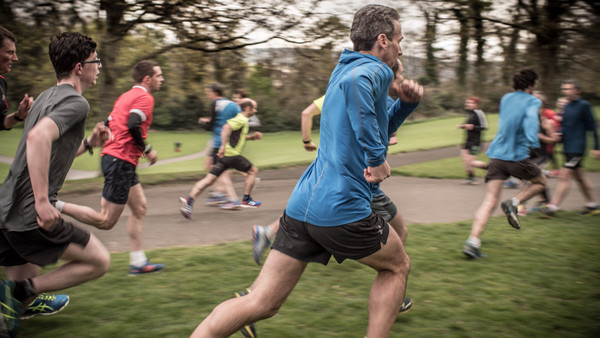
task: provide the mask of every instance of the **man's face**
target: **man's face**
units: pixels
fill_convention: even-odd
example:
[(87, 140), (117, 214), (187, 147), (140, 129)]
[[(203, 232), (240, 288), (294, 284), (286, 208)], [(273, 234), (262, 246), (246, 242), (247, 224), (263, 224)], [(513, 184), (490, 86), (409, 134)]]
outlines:
[(81, 65), (81, 69), (82, 75), (81, 80), (85, 87), (88, 88), (96, 84), (97, 79), (100, 71), (99, 70), (102, 66), (97, 57), (97, 54), (94, 50), (90, 55)]
[(387, 41), (384, 52), (381, 59), (385, 63), (389, 66), (392, 67), (395, 62), (397, 62), (398, 57), (402, 55), (402, 50), (400, 44), (403, 39), (402, 31), (400, 23), (396, 20), (394, 23), (395, 30), (394, 28), (394, 34), (391, 38), (391, 40), (386, 37), (383, 38)]
[(149, 91), (151, 92), (155, 92), (159, 90), (164, 80), (164, 77), (161, 69), (158, 65), (153, 67), (154, 72), (153, 76), (150, 78)]
[(577, 90), (573, 84), (563, 84), (562, 83), (561, 88), (562, 95), (568, 99), (568, 101), (572, 101), (576, 99), (579, 95), (579, 91)]
[(464, 106), (466, 110), (470, 110), (469, 111), (477, 108), (477, 103), (475, 101), (467, 99), (465, 102)]
[(248, 117), (254, 116), (257, 112), (257, 105), (255, 102), (251, 107), (247, 107)]
[(5, 38), (1, 44), (0, 49), (0, 74), (5, 74), (10, 72), (13, 62), (17, 61), (18, 59), (16, 52), (16, 47), (14, 42), (9, 39)]
[(216, 98), (218, 97), (214, 91), (213, 91), (209, 88), (205, 88), (205, 94), (208, 99), (212, 101), (217, 99)]

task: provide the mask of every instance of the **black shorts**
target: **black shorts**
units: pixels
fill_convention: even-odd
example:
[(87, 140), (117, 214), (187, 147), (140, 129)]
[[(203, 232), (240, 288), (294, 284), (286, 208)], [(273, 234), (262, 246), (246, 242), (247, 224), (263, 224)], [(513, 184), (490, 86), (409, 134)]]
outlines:
[(57, 225), (48, 230), (42, 228), (21, 232), (4, 230), (0, 230), (0, 266), (14, 266), (32, 263), (39, 266), (43, 266), (57, 262), (71, 242), (79, 245), (85, 247), (89, 241), (90, 237), (90, 233), (70, 223), (60, 219)]
[(101, 161), (101, 165), (104, 177), (105, 177), (102, 195), (106, 200), (116, 204), (120, 204), (122, 205), (127, 203), (129, 192), (131, 187), (139, 183), (138, 177), (136, 173), (136, 165), (109, 155), (104, 155)]
[(219, 159), (215, 164), (210, 171), (210, 173), (218, 177), (226, 170), (231, 168), (241, 172), (248, 172), (252, 167), (252, 163), (244, 157), (240, 155), (235, 156), (225, 157)]
[(389, 233), (389, 224), (374, 213), (364, 219), (343, 225), (326, 227), (313, 225), (308, 223), (299, 221), (288, 216), (284, 213), (280, 220), (280, 226), (272, 248), (299, 260), (307, 262), (317, 262), (326, 265), (333, 254), (338, 263), (342, 263), (347, 258), (357, 260), (372, 255), (381, 249), (381, 245), (386, 243)]
[(469, 142), (465, 144), (464, 143), (463, 149), (465, 149), (469, 151), (469, 154), (474, 155), (476, 155), (480, 153), (481, 147), (480, 148), (480, 143), (473, 143)]
[(373, 196), (373, 199), (371, 203), (371, 208), (374, 213), (378, 215), (382, 218), (387, 222), (389, 222), (396, 216), (397, 212), (397, 208), (395, 205), (387, 195), (383, 194), (378, 196)]
[(583, 154), (571, 153), (564, 153), (565, 163), (564, 162), (564, 167), (568, 169), (576, 169), (582, 167), (583, 158)]
[(531, 159), (527, 159), (520, 161), (505, 161), (497, 159), (490, 159), (487, 173), (485, 177), (485, 182), (492, 180), (504, 180), (511, 176), (524, 180), (530, 180), (541, 175), (542, 174), (541, 170)]
[(214, 165), (220, 161), (220, 157), (216, 155), (218, 154), (219, 148), (213, 148), (210, 156), (211, 156), (213, 164)]

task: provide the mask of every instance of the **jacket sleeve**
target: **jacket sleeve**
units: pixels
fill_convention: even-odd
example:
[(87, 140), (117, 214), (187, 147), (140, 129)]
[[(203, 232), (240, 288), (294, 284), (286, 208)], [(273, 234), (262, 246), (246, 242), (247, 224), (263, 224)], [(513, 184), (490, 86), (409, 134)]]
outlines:
[(353, 133), (358, 143), (363, 149), (366, 155), (368, 167), (375, 167), (381, 165), (385, 160), (386, 148), (380, 138), (379, 130), (376, 116), (374, 100), (374, 88), (377, 77), (370, 77), (353, 70), (352, 75), (340, 83), (341, 89), (344, 94), (347, 108), (347, 112)]
[(420, 102), (412, 103), (408, 103), (402, 102), (399, 98), (388, 108), (389, 122), (388, 131), (388, 135), (390, 135), (396, 131), (403, 123), (410, 114), (416, 109)]
[(590, 105), (588, 104), (587, 103), (584, 107), (584, 113), (583, 111), (585, 121), (586, 129), (587, 129), (592, 132), (593, 142), (594, 140), (594, 148), (592, 149), (599, 150), (600, 148), (596, 125), (593, 113)]

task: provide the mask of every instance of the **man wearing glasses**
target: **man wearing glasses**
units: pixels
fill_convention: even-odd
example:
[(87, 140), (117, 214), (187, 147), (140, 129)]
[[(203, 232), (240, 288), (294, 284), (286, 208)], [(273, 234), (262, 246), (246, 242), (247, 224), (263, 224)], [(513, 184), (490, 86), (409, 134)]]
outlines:
[[(96, 42), (84, 35), (77, 33), (63, 33), (54, 37), (49, 46), (49, 54), (56, 73), (58, 84), (40, 94), (31, 107), (17, 151), (8, 175), (0, 188), (0, 265), (12, 269), (18, 269), (21, 277), (17, 279), (5, 279), (0, 281), (0, 311), (3, 319), (0, 323), (0, 336), (16, 336), (20, 320), (22, 304), (29, 304), (38, 294), (65, 289), (101, 277), (108, 269), (110, 262), (110, 253), (94, 235), (64, 220), (54, 205), (57, 200), (57, 194), (76, 155), (84, 153), (87, 148), (100, 145), (107, 134), (107, 128), (98, 124), (90, 137), (84, 139), (86, 121), (90, 105), (81, 94), (95, 83), (101, 67), (96, 58)], [(59, 267), (38, 277), (38, 267), (56, 263), (59, 259), (65, 262)]]
[(157, 160), (157, 154), (150, 144), (145, 143), (147, 132), (152, 122), (154, 102), (154, 98), (151, 93), (159, 90), (164, 79), (161, 69), (158, 64), (152, 61), (142, 60), (134, 65), (132, 75), (136, 84), (116, 100), (112, 111), (108, 118), (108, 125), (114, 137), (105, 144), (102, 153), (102, 169), (105, 179), (101, 202), (100, 213), (90, 207), (60, 202), (56, 205), (64, 213), (82, 222), (105, 230), (112, 229), (119, 219), (126, 205), (131, 209), (131, 215), (128, 220), (127, 225), (131, 248), (129, 275), (136, 275), (156, 272), (164, 269), (164, 264), (154, 264), (149, 262), (142, 248), (142, 238), (143, 222), (147, 207), (147, 201), (143, 190), (135, 171), (140, 157), (146, 157), (153, 165)]

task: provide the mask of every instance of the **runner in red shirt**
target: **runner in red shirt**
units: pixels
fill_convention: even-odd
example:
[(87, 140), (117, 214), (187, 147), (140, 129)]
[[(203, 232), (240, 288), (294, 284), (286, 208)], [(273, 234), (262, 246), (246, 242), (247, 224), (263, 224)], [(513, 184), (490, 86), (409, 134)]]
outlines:
[(140, 157), (146, 157), (153, 165), (157, 160), (157, 155), (150, 145), (145, 143), (148, 129), (151, 125), (154, 103), (154, 99), (151, 93), (159, 90), (164, 79), (161, 69), (157, 63), (151, 61), (143, 60), (134, 65), (133, 76), (136, 83), (134, 87), (120, 96), (115, 102), (113, 110), (108, 119), (108, 124), (114, 139), (107, 141), (102, 152), (102, 169), (105, 179), (101, 202), (101, 209), (100, 213), (91, 208), (68, 203), (57, 204), (57, 208), (66, 214), (82, 222), (93, 225), (101, 229), (111, 229), (117, 222), (127, 204), (131, 210), (131, 215), (128, 220), (127, 227), (131, 245), (129, 274), (134, 275), (155, 272), (163, 269), (165, 265), (150, 263), (142, 249), (142, 237), (143, 221), (147, 207), (147, 201), (136, 173), (136, 166)]

